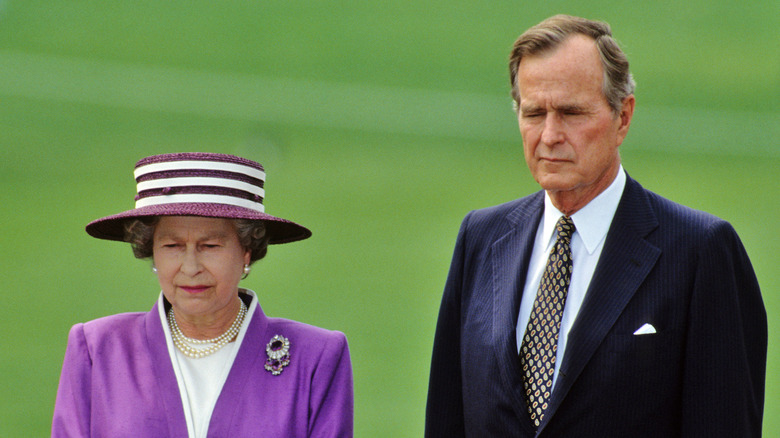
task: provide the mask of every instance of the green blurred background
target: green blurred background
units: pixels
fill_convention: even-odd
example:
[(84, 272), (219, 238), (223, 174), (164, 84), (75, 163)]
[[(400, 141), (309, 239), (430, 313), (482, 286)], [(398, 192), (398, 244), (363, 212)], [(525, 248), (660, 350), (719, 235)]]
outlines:
[(780, 3), (772, 1), (739, 2), (716, 0), (634, 2), (421, 0), (349, 1), (279, 0), (165, 1), (0, 1), (0, 168), (2, 224), (0, 262), (4, 299), (1, 307), (0, 428), (1, 437), (47, 436), (68, 329), (74, 323), (118, 312), (149, 310), (160, 290), (147, 262), (134, 259), (128, 246), (89, 238), (82, 228), (92, 219), (131, 208), (135, 190), (131, 167), (145, 155), (181, 151), (212, 151), (242, 155), (264, 163), (268, 172), (266, 211), (304, 223), (315, 232), (310, 241), (273, 247), (243, 284), (257, 291), (267, 315), (286, 317), (345, 332), (349, 339), (354, 370), (356, 435), (362, 437), (413, 437), (422, 435), (430, 353), (440, 297), (459, 223), (469, 210), (503, 202), (538, 190), (526, 169), (507, 87), (506, 58), (513, 41), (524, 29), (553, 14), (564, 12), (608, 21), (627, 52), (638, 84), (637, 107), (630, 135), (622, 147), (624, 166), (633, 177), (662, 195), (729, 220), (736, 227), (754, 263), (769, 314), (770, 338), (764, 436), (780, 436), (780, 309), (777, 234), (762, 228), (778, 224), (780, 189), (780, 55), (779, 51)]

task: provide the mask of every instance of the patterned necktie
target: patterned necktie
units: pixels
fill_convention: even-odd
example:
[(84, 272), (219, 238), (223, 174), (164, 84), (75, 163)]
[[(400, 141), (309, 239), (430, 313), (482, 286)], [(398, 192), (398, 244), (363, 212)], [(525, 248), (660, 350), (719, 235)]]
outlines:
[(552, 388), (560, 326), (570, 281), (572, 265), (570, 244), (575, 228), (570, 216), (562, 216), (556, 224), (556, 240), (548, 259), (533, 306), (530, 318), (521, 344), (520, 357), (523, 373), (522, 377), (529, 414), (536, 427), (540, 424), (548, 403)]

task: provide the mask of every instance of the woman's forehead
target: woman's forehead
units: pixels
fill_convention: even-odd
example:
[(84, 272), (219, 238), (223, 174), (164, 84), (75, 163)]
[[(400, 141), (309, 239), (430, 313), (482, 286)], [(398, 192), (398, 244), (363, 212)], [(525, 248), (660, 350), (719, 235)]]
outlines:
[(199, 239), (210, 238), (228, 238), (237, 236), (234, 222), (230, 219), (193, 216), (163, 216), (159, 220), (155, 229), (155, 237), (159, 238), (166, 237), (189, 238)]

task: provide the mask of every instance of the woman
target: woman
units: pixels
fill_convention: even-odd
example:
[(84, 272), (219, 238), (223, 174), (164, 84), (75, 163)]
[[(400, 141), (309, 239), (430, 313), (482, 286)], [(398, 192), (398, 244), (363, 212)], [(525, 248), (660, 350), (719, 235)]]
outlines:
[(264, 257), (268, 245), (307, 239), (312, 232), (296, 223), (263, 213), (265, 171), (259, 163), (230, 155), (206, 153), (179, 153), (148, 157), (137, 162), (135, 170), (138, 192), (134, 209), (91, 222), (85, 230), (95, 238), (130, 242), (137, 258), (151, 258), (162, 292), (151, 312), (118, 314), (74, 326), (70, 332), (53, 417), (52, 436), (159, 437), (352, 437), (352, 373), (345, 335), (288, 320), (265, 317), (254, 292), (237, 287), (240, 280), (250, 273), (252, 263)]

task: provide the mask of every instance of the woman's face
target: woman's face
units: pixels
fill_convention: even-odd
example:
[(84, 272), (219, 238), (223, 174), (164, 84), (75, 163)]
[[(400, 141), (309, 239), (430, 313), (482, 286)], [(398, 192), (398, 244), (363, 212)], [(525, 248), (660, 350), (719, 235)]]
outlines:
[(243, 266), (250, 263), (250, 253), (240, 245), (234, 222), (226, 219), (191, 216), (162, 216), (156, 225), (153, 237), (153, 257), (163, 294), (176, 311), (176, 317), (195, 325), (217, 325), (231, 322), (235, 315), (238, 284), (243, 274)]

